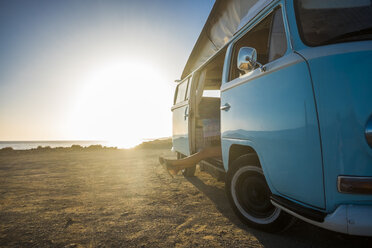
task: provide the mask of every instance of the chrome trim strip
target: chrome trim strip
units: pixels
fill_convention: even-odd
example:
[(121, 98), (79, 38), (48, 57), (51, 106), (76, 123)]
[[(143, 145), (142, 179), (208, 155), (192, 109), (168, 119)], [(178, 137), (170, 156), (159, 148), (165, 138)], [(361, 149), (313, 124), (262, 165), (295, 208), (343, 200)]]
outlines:
[(323, 210), (322, 212), (319, 208), (315, 209), (312, 205), (311, 207), (307, 206), (309, 204), (300, 204), (300, 202), (297, 202), (286, 198), (279, 195), (272, 194), (271, 199), (271, 200), (284, 207), (308, 219), (318, 222), (324, 222), (324, 219), (327, 214)]
[(318, 222), (311, 220), (296, 213), (290, 210), (271, 200), (271, 203), (275, 206), (292, 215), (304, 221), (319, 227), (338, 232), (348, 234), (347, 217), (347, 206), (343, 205), (339, 206), (333, 213), (329, 214), (325, 217), (324, 222)]

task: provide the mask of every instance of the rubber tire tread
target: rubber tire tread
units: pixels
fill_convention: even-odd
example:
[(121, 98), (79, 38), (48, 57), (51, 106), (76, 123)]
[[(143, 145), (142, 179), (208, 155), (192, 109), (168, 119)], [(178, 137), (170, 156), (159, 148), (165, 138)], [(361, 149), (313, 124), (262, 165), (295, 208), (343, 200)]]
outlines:
[(231, 207), (235, 213), (241, 221), (249, 226), (266, 232), (275, 233), (282, 232), (289, 228), (293, 224), (296, 219), (292, 216), (282, 210), (280, 213), (278, 218), (269, 224), (261, 224), (253, 222), (245, 217), (238, 209), (235, 205), (231, 192), (230, 187), (231, 189), (231, 182), (234, 175), (239, 168), (246, 166), (255, 166), (260, 167), (259, 160), (255, 154), (248, 154), (246, 155), (242, 155), (232, 162), (231, 166), (228, 171), (226, 175), (225, 186), (225, 191)]

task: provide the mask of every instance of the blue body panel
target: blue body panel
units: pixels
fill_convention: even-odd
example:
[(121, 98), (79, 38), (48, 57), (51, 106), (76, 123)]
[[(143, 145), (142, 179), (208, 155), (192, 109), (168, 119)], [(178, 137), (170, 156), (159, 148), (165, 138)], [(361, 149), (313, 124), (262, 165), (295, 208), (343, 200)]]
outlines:
[(337, 176), (341, 175), (360, 176), (372, 176), (372, 150), (368, 145), (364, 134), (367, 121), (372, 116), (372, 41), (352, 42), (312, 48), (303, 49), (299, 51), (308, 61), (314, 85), (315, 95), (317, 101), (322, 142), (325, 172), (325, 182), (327, 201), (327, 210), (332, 211), (340, 204), (347, 203), (372, 204), (372, 195), (366, 195), (342, 194), (337, 191)]
[(223, 152), (225, 158), (232, 140), (246, 140), (259, 156), (261, 164), (272, 191), (318, 208), (325, 208), (323, 180), (323, 173), (318, 123), (309, 71), (306, 62), (298, 54), (291, 53), (267, 65), (267, 73), (256, 70), (251, 74), (224, 84), (221, 89), (221, 105), (227, 103), (231, 106), (230, 110), (221, 112), (221, 128)]

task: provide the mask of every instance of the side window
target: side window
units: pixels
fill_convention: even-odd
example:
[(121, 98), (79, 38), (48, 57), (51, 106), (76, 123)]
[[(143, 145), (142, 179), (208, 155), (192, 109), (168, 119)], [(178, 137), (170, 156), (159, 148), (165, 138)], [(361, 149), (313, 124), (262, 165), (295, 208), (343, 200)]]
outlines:
[(270, 14), (237, 41), (234, 46), (230, 70), (229, 81), (230, 81), (243, 75), (244, 73), (237, 68), (237, 59), (240, 48), (245, 47), (251, 47), (256, 49), (257, 53), (257, 61), (262, 64), (266, 64), (271, 61), (283, 56), (287, 48), (283, 21), (282, 16), (281, 8), (277, 8), (274, 12)]
[(277, 9), (274, 14), (273, 22), (271, 32), (270, 48), (269, 55), (269, 62), (279, 58), (283, 56), (287, 50), (287, 43), (284, 26), (282, 13), (281, 9)]
[(185, 100), (186, 92), (187, 91), (188, 79), (178, 85), (177, 88), (176, 95), (177, 93), (175, 100), (175, 104), (176, 104)]

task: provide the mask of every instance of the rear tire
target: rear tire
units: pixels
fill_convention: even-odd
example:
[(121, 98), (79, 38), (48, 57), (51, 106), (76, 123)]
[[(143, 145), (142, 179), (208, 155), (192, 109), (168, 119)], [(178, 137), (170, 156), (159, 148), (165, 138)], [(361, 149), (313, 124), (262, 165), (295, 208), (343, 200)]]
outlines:
[[(182, 170), (181, 171), (184, 177), (193, 177), (195, 174), (196, 169), (196, 165), (195, 165), (192, 167), (186, 168)], [(186, 157), (186, 156), (178, 152), (177, 153), (177, 159), (181, 159), (185, 157)]]
[(268, 232), (278, 232), (283, 231), (289, 227), (294, 221), (294, 217), (274, 206), (270, 200), (271, 192), (265, 178), (257, 157), (253, 155), (243, 155), (234, 161), (227, 173), (225, 188), (228, 199), (235, 213), (241, 221), (252, 227)]

